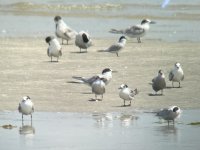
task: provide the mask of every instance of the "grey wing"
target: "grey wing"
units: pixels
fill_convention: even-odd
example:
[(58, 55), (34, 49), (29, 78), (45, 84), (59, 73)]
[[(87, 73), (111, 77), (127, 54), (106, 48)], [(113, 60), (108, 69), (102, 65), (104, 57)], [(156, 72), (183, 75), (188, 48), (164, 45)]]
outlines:
[(122, 48), (121, 45), (117, 44), (114, 44), (110, 46), (107, 50), (107, 51), (112, 52), (114, 52), (120, 50)]
[(162, 109), (161, 111), (157, 112), (157, 116), (164, 117), (168, 115), (169, 114), (169, 110), (166, 108)]
[(172, 81), (174, 77), (174, 73), (173, 75), (172, 71), (170, 71), (169, 76), (169, 81)]
[(96, 79), (97, 79), (97, 76), (93, 76), (93, 77), (86, 79), (83, 81), (89, 84), (91, 86)]
[(124, 31), (124, 33), (129, 34), (139, 35), (145, 32), (145, 30), (144, 29), (137, 26), (133, 26), (129, 28)]

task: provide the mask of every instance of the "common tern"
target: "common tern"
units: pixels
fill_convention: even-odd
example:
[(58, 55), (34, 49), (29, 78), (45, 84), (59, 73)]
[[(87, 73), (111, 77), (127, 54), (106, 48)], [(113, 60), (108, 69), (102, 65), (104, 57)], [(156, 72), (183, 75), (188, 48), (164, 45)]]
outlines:
[(142, 24), (136, 25), (134, 25), (125, 29), (118, 30), (116, 29), (112, 29), (111, 28), (110, 33), (121, 34), (123, 34), (131, 38), (137, 38), (138, 43), (141, 43), (141, 39), (139, 38), (143, 37), (150, 28), (150, 24), (155, 24), (155, 22), (148, 19), (143, 19), (141, 23)]
[(101, 50), (98, 52), (105, 52), (116, 53), (117, 56), (120, 56), (118, 55), (119, 51), (120, 51), (125, 47), (126, 41), (127, 40), (125, 36), (122, 36), (120, 37), (118, 42), (112, 45), (106, 49), (105, 50)]
[(96, 75), (88, 78), (84, 77), (72, 76), (72, 78), (79, 80), (81, 82), (90, 86), (92, 86), (92, 84), (97, 78), (97, 76), (101, 76), (103, 79), (103, 81), (105, 84), (106, 85), (111, 81), (112, 77), (112, 72), (113, 72), (110, 68), (106, 68), (102, 70), (102, 74), (100, 75)]
[(47, 54), (50, 58), (51, 56), (51, 63), (52, 61), (52, 57), (56, 57), (58, 62), (59, 57), (62, 56), (62, 48), (60, 44), (56, 38), (52, 36), (49, 36), (45, 38), (47, 44), (48, 42), (49, 46), (47, 50)]
[(134, 96), (138, 94), (138, 92), (137, 88), (133, 90), (132, 90), (129, 88), (128, 87), (126, 84), (122, 84), (119, 88), (120, 89), (119, 93), (119, 97), (124, 100), (124, 106), (126, 106), (125, 103), (125, 101), (130, 101), (130, 104), (129, 104), (131, 107), (131, 102), (134, 98)]
[(174, 120), (178, 117), (179, 117), (181, 113), (181, 109), (179, 107), (175, 106), (171, 106), (168, 108), (161, 109), (161, 110), (157, 112), (157, 116), (158, 116), (163, 119), (168, 121), (168, 125), (169, 125), (169, 122), (172, 121), (173, 121), (173, 125), (174, 124)]
[(32, 120), (32, 114), (34, 111), (34, 105), (29, 96), (24, 96), (26, 97), (23, 97), (22, 101), (19, 103), (18, 110), (21, 114), (22, 112), (22, 122), (23, 120), (23, 115), (31, 115), (31, 122)]
[(99, 76), (97, 76), (96, 79), (92, 84), (92, 91), (95, 95), (95, 100), (97, 100), (97, 95), (101, 95), (101, 100), (103, 100), (103, 95), (105, 92), (105, 84), (103, 80), (105, 79)]
[(161, 90), (161, 95), (163, 95), (163, 89), (166, 88), (165, 76), (163, 72), (161, 71), (163, 70), (159, 70), (158, 73), (158, 74), (154, 79), (153, 77), (152, 83), (153, 81), (152, 86), (152, 87), (156, 94), (157, 94), (157, 92)]
[(76, 31), (72, 29), (68, 26), (67, 25), (62, 19), (60, 16), (55, 16), (54, 21), (56, 25), (56, 29), (55, 33), (57, 37), (62, 39), (62, 43), (63, 45), (63, 40), (67, 40), (67, 45), (68, 43), (68, 41), (74, 39), (77, 33)]
[(75, 45), (80, 48), (80, 52), (81, 54), (81, 49), (86, 49), (86, 53), (87, 51), (87, 50), (91, 45), (92, 47), (92, 41), (89, 34), (88, 33), (84, 31), (80, 31), (76, 36), (75, 41)]
[(182, 68), (180, 64), (181, 63), (176, 62), (173, 69), (170, 71), (169, 76), (169, 81), (172, 81), (172, 87), (174, 87), (173, 81), (174, 82), (178, 82), (179, 84), (179, 89), (180, 87), (180, 81), (183, 81), (184, 79), (184, 73)]

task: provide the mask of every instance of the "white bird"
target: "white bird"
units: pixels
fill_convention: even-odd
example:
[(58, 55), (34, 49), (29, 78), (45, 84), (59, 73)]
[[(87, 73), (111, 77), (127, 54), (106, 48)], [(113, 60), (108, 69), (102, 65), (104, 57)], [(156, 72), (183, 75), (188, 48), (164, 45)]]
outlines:
[(68, 41), (74, 39), (77, 33), (76, 31), (72, 29), (68, 26), (67, 25), (62, 19), (60, 16), (55, 16), (54, 21), (56, 25), (56, 29), (55, 33), (57, 37), (62, 39), (62, 43), (63, 45), (63, 40), (67, 40), (67, 45), (68, 43)]
[(184, 73), (182, 68), (180, 64), (181, 63), (176, 62), (178, 63), (175, 63), (174, 68), (170, 71), (169, 76), (169, 81), (172, 81), (172, 87), (174, 87), (173, 82), (178, 82), (179, 84), (179, 89), (180, 87), (180, 81), (183, 81), (184, 79)]
[(117, 57), (119, 52), (120, 51), (125, 47), (126, 41), (127, 40), (125, 36), (122, 36), (120, 37), (118, 42), (112, 45), (106, 49), (102, 51), (100, 49), (100, 52), (105, 52), (116, 53)]
[(157, 92), (161, 90), (161, 95), (163, 95), (163, 89), (166, 88), (165, 76), (163, 72), (161, 71), (163, 70), (159, 70), (158, 73), (158, 77), (157, 75), (154, 79), (153, 77), (152, 83), (153, 81), (152, 86), (152, 87), (156, 94), (157, 94)]
[(19, 103), (18, 110), (21, 114), (22, 112), (22, 122), (23, 120), (23, 115), (31, 115), (31, 122), (32, 120), (32, 114), (34, 111), (34, 105), (29, 96), (24, 96), (26, 97), (23, 97), (22, 101)]
[(45, 42), (49, 44), (49, 46), (47, 50), (47, 54), (50, 58), (51, 56), (51, 63), (52, 61), (52, 57), (57, 57), (57, 61), (58, 63), (58, 59), (61, 55), (62, 57), (62, 48), (60, 44), (56, 38), (52, 36), (47, 36), (45, 40), (47, 41)]
[(86, 49), (86, 53), (87, 51), (87, 50), (91, 45), (92, 47), (92, 41), (88, 33), (84, 31), (80, 31), (76, 36), (75, 41), (75, 45), (80, 48), (80, 52), (81, 54), (81, 49)]
[(105, 84), (103, 80), (105, 79), (99, 76), (97, 76), (96, 79), (92, 84), (92, 93), (96, 94), (95, 95), (95, 100), (97, 100), (97, 95), (101, 95), (101, 100), (103, 100), (103, 95), (105, 92)]
[(158, 116), (163, 119), (168, 121), (168, 125), (169, 125), (169, 122), (172, 121), (173, 121), (173, 125), (174, 124), (174, 120), (179, 117), (181, 113), (181, 109), (179, 107), (175, 106), (171, 106), (168, 108), (161, 109), (158, 113), (157, 111), (157, 116)]
[(125, 29), (119, 30), (115, 29), (111, 29), (110, 32), (112, 33), (119, 34), (123, 34), (131, 38), (137, 38), (138, 43), (141, 43), (141, 39), (139, 38), (143, 37), (150, 28), (150, 24), (155, 24), (155, 22), (148, 19), (143, 19), (141, 23), (142, 24), (136, 25), (134, 25)]
[(131, 107), (131, 102), (134, 98), (134, 96), (138, 94), (138, 92), (137, 88), (134, 90), (132, 90), (129, 88), (128, 87), (126, 84), (122, 84), (119, 88), (120, 89), (119, 93), (119, 97), (124, 100), (124, 106), (126, 106), (125, 103), (125, 101), (130, 101), (130, 104), (129, 104)]
[(103, 81), (105, 84), (106, 85), (111, 81), (112, 77), (112, 72), (113, 72), (110, 68), (107, 68), (103, 69), (103, 70), (101, 75), (96, 75), (88, 78), (84, 77), (79, 77), (75, 76), (71, 77), (78, 80), (81, 82), (90, 86), (92, 86), (92, 83), (96, 80), (97, 76), (101, 76), (103, 79)]

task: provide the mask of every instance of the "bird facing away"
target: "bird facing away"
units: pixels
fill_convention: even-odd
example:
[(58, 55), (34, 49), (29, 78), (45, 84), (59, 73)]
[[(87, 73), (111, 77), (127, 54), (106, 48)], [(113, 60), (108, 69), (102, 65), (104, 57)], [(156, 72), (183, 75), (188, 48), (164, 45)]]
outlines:
[(80, 81), (80, 82), (85, 84), (89, 86), (92, 86), (92, 84), (95, 80), (96, 82), (97, 76), (101, 76), (103, 79), (103, 81), (105, 84), (106, 85), (111, 81), (112, 77), (112, 70), (110, 68), (106, 68), (102, 70), (102, 74), (100, 75), (96, 75), (88, 78), (84, 77), (80, 77), (74, 76), (71, 77)]
[(51, 63), (52, 61), (52, 57), (56, 57), (57, 59), (57, 63), (60, 56), (62, 56), (62, 48), (60, 44), (56, 38), (52, 36), (47, 36), (45, 40), (47, 41), (45, 42), (49, 44), (49, 46), (47, 50), (47, 54), (51, 59)]
[(60, 16), (55, 16), (54, 21), (56, 25), (56, 29), (55, 33), (57, 37), (62, 39), (62, 43), (63, 45), (63, 40), (67, 40), (67, 44), (68, 46), (68, 41), (74, 39), (77, 33), (76, 31), (72, 29), (68, 26), (66, 24), (62, 19)]
[(76, 36), (75, 41), (75, 45), (80, 48), (80, 52), (81, 54), (81, 49), (86, 49), (86, 53), (87, 51), (87, 50), (91, 45), (92, 47), (92, 41), (88, 33), (84, 31), (80, 31)]
[(101, 76), (97, 76), (96, 79), (92, 84), (92, 93), (96, 94), (95, 95), (95, 100), (97, 100), (97, 95), (101, 95), (101, 100), (103, 100), (103, 95), (105, 92), (105, 84), (102, 77)]
[(111, 33), (119, 34), (123, 34), (131, 38), (137, 38), (138, 43), (141, 43), (141, 39), (139, 38), (143, 37), (150, 28), (150, 24), (155, 24), (155, 22), (148, 19), (143, 19), (141, 23), (142, 24), (136, 25), (134, 25), (125, 29), (119, 30), (115, 29), (111, 29), (110, 32)]
[(179, 117), (181, 113), (181, 109), (179, 107), (175, 106), (171, 106), (168, 108), (161, 109), (158, 113), (157, 111), (157, 116), (158, 116), (163, 119), (168, 121), (168, 125), (169, 125), (169, 122), (172, 121), (173, 121), (173, 125), (174, 124), (174, 120)]
[(108, 49), (102, 50), (105, 52), (116, 53), (117, 56), (120, 56), (118, 55), (119, 51), (120, 51), (124, 48), (127, 40), (125, 36), (122, 36), (118, 39), (120, 40), (116, 43), (107, 48)]
[(152, 82), (152, 87), (155, 92), (156, 95), (157, 93), (157, 92), (161, 90), (161, 95), (163, 95), (163, 89), (166, 88), (165, 76), (163, 72), (161, 71), (163, 70), (159, 70), (158, 72), (158, 76), (157, 76), (152, 80), (153, 84)]
[(173, 81), (174, 82), (178, 82), (179, 84), (179, 89), (180, 87), (180, 81), (183, 81), (184, 79), (184, 73), (182, 68), (180, 64), (181, 63), (176, 62), (178, 63), (175, 63), (174, 68), (170, 71), (169, 76), (169, 81), (172, 81), (172, 87), (174, 87)]
[(125, 103), (125, 101), (130, 101), (129, 107), (130, 105), (131, 107), (131, 102), (134, 98), (134, 96), (138, 94), (138, 92), (137, 88), (134, 90), (132, 90), (129, 88), (128, 87), (126, 84), (122, 84), (119, 88), (120, 89), (119, 93), (119, 97), (124, 100), (124, 106), (126, 106)]
[(22, 122), (23, 120), (23, 115), (31, 115), (31, 122), (32, 120), (32, 114), (34, 111), (34, 105), (29, 96), (24, 96), (26, 97), (23, 97), (22, 101), (19, 103), (18, 110), (21, 114), (22, 112)]

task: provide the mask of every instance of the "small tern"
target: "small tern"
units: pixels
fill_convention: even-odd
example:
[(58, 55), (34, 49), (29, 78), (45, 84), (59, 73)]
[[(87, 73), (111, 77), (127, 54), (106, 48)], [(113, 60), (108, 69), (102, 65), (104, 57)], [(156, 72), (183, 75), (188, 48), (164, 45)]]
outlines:
[(155, 24), (155, 22), (148, 19), (143, 19), (141, 23), (142, 24), (136, 25), (134, 25), (125, 29), (119, 30), (115, 29), (111, 29), (110, 32), (111, 33), (119, 34), (123, 34), (131, 38), (137, 38), (138, 43), (141, 43), (141, 39), (139, 38), (143, 37), (150, 28), (150, 24)]
[(125, 36), (122, 36), (120, 37), (118, 42), (112, 45), (106, 49), (105, 50), (101, 50), (98, 52), (105, 52), (116, 53), (117, 56), (120, 56), (118, 55), (119, 51), (120, 51), (125, 47), (126, 41), (127, 40)]
[(21, 114), (22, 112), (22, 122), (23, 120), (23, 115), (31, 115), (31, 122), (32, 120), (32, 114), (34, 111), (34, 105), (29, 96), (24, 96), (26, 97), (23, 97), (22, 101), (19, 103), (18, 110)]
[(106, 68), (102, 70), (102, 74), (100, 75), (96, 75), (89, 78), (84, 77), (80, 77), (74, 76), (72, 78), (76, 79), (83, 83), (87, 85), (92, 86), (93, 82), (96, 81), (97, 77), (97, 76), (101, 76), (103, 79), (103, 81), (105, 84), (106, 85), (111, 81), (112, 77), (112, 72), (113, 72), (110, 68)]
[(54, 21), (56, 25), (56, 29), (55, 33), (57, 37), (62, 39), (62, 43), (63, 45), (63, 40), (67, 40), (67, 44), (68, 46), (68, 41), (74, 39), (77, 33), (76, 31), (72, 29), (68, 26), (66, 24), (62, 19), (60, 16), (55, 16)]
[(52, 36), (49, 36), (45, 38), (47, 44), (48, 42), (49, 46), (47, 50), (47, 54), (50, 58), (51, 56), (51, 63), (52, 61), (52, 57), (56, 57), (57, 59), (57, 63), (60, 56), (62, 56), (62, 48), (60, 44), (56, 38)]
[(92, 47), (92, 41), (88, 33), (84, 31), (80, 31), (76, 36), (75, 41), (75, 45), (80, 48), (80, 52), (81, 54), (81, 49), (86, 49), (86, 53), (87, 51), (87, 50), (91, 45)]
[(161, 90), (161, 95), (163, 95), (163, 89), (166, 88), (165, 76), (163, 72), (161, 71), (163, 70), (159, 70), (158, 73), (158, 77), (157, 75), (154, 79), (153, 77), (152, 83), (153, 81), (152, 86), (152, 87), (156, 94), (157, 94), (157, 92)]
[(178, 63), (175, 63), (174, 68), (170, 71), (169, 76), (169, 81), (172, 81), (172, 87), (174, 87), (173, 81), (174, 82), (178, 82), (179, 84), (179, 89), (180, 87), (180, 81), (183, 81), (184, 79), (184, 73), (182, 68), (180, 64), (181, 63), (176, 62)]
[(171, 106), (168, 108), (161, 109), (158, 113), (157, 111), (157, 116), (158, 116), (163, 119), (168, 121), (168, 125), (169, 125), (169, 122), (172, 121), (173, 121), (173, 125), (174, 124), (174, 120), (179, 117), (181, 113), (181, 109), (179, 107), (175, 106)]
[(120, 89), (119, 93), (119, 97), (124, 100), (124, 106), (126, 106), (125, 103), (125, 101), (130, 101), (129, 107), (130, 105), (131, 107), (131, 102), (134, 98), (134, 96), (138, 94), (138, 92), (137, 88), (134, 90), (132, 90), (129, 88), (128, 87), (126, 84), (122, 84), (119, 88)]

